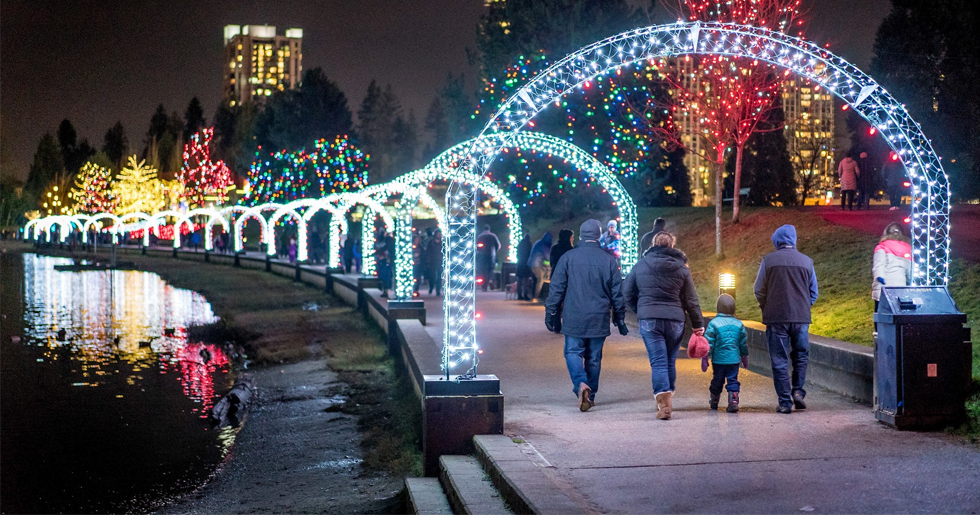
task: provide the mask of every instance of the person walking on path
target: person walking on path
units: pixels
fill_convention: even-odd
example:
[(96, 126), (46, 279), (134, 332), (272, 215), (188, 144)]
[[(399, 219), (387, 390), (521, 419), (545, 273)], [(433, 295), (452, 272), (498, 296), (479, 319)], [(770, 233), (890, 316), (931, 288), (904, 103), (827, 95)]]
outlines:
[[(885, 229), (873, 253), (872, 274), (873, 278), (872, 289), (872, 297), (874, 301), (874, 313), (878, 310), (881, 291), (882, 286), (908, 286), (911, 281), (911, 246), (900, 224), (891, 222)], [(875, 331), (878, 326), (875, 322)]]
[(424, 253), (424, 257), (428, 273), (428, 285), (430, 296), (435, 289), (436, 296), (441, 296), (442, 287), (443, 265), (443, 239), (441, 230), (437, 228), (434, 232), (432, 237), (428, 242)]
[(618, 260), (602, 249), (599, 244), (601, 225), (598, 220), (590, 219), (580, 226), (581, 241), (577, 247), (565, 253), (556, 265), (546, 303), (545, 325), (549, 331), (564, 334), (565, 338), (564, 354), (574, 393), (577, 397), (580, 411), (588, 411), (595, 403), (595, 396), (598, 391), (603, 345), (606, 337), (610, 335), (610, 317), (623, 336), (629, 333), (624, 321), (625, 311), (621, 289), (621, 272)]
[(883, 167), (883, 173), (889, 197), (890, 205), (890, 210), (898, 210), (903, 204), (903, 197), (905, 190), (905, 171), (904, 166), (899, 159), (899, 155), (892, 150), (888, 160)]
[[(799, 410), (806, 409), (804, 386), (808, 362), (808, 331), (811, 320), (811, 308), (818, 298), (818, 283), (812, 259), (796, 250), (797, 234), (794, 225), (783, 225), (774, 232), (771, 239), (776, 250), (763, 257), (754, 286), (754, 292), (762, 312), (762, 321), (766, 326), (766, 334), (771, 361), (773, 380), (779, 404), (777, 409), (779, 413), (789, 414), (794, 406)], [(790, 364), (793, 369), (790, 377)]]
[(666, 221), (662, 218), (657, 218), (654, 223), (653, 229), (642, 236), (640, 243), (639, 255), (642, 256), (653, 244), (653, 239), (655, 235), (662, 231), (666, 230)]
[(841, 187), (841, 209), (844, 210), (846, 202), (848, 210), (853, 210), (853, 206), (855, 198), (855, 194), (858, 187), (858, 178), (860, 174), (860, 170), (857, 162), (853, 159), (851, 151), (847, 151), (845, 158), (839, 164), (837, 174), (839, 178)]
[(374, 250), (377, 275), (380, 281), (380, 287), (382, 291), (381, 298), (388, 298), (388, 292), (390, 285), (392, 270), (391, 262), (392, 250), (388, 245), (388, 237), (385, 228), (380, 228), (377, 232), (375, 238)]
[(342, 248), (343, 266), (346, 274), (350, 275), (354, 259), (354, 250), (355, 240), (353, 236), (349, 234), (347, 234)]
[(478, 235), (477, 240), (477, 253), (476, 257), (477, 271), (477, 277), (481, 284), (483, 291), (487, 291), (493, 278), (494, 270), (496, 266), (496, 260), (497, 252), (501, 246), (499, 239), (491, 230), (490, 225), (485, 225), (483, 232)]
[(728, 393), (727, 413), (738, 413), (740, 385), (738, 378), (739, 364), (748, 369), (747, 333), (743, 323), (735, 317), (735, 299), (729, 295), (723, 294), (718, 297), (716, 306), (717, 316), (706, 326), (705, 337), (709, 344), (709, 354), (702, 361), (702, 370), (707, 369), (705, 360), (710, 359), (713, 377), (709, 387), (710, 398), (709, 403), (710, 409), (717, 410), (723, 385)]
[(423, 252), (424, 248), (423, 243), (423, 239), (420, 233), (413, 230), (412, 246), (413, 268), (413, 293), (417, 294), (423, 280), (425, 267), (423, 260)]
[(553, 278), (559, 261), (562, 256), (574, 247), (572, 240), (573, 240), (574, 233), (569, 229), (562, 229), (559, 233), (557, 243), (551, 248), (549, 261), (551, 265), (551, 271), (550, 276)]
[(609, 253), (618, 258), (620, 255), (620, 241), (621, 235), (617, 228), (617, 220), (610, 220), (607, 224), (607, 231), (602, 236), (600, 243), (601, 247), (607, 250)]
[(535, 279), (535, 283), (533, 295), (529, 300), (534, 301), (540, 296), (544, 282), (544, 278), (549, 275), (544, 264), (545, 260), (549, 258), (552, 245), (552, 234), (549, 230), (532, 246), (528, 261), (528, 264)]
[(873, 185), (873, 178), (874, 170), (870, 163), (867, 152), (861, 152), (858, 163), (860, 172), (857, 178), (857, 209), (861, 211), (861, 208), (870, 209), (870, 198)]
[(652, 387), (658, 406), (657, 419), (670, 420), (672, 413), (672, 396), (675, 389), (676, 371), (675, 364), (684, 331), (685, 313), (689, 316), (695, 333), (704, 334), (704, 324), (698, 299), (685, 254), (674, 247), (676, 238), (668, 232), (661, 232), (654, 237), (652, 247), (633, 268), (623, 282), (623, 292), (626, 304), (638, 315), (640, 334), (646, 347), (651, 368)]
[(530, 300), (531, 288), (530, 282), (533, 275), (530, 267), (528, 263), (530, 256), (532, 245), (529, 235), (525, 234), (517, 247), (517, 268), (516, 272), (517, 282), (516, 286), (518, 300)]
[(288, 259), (290, 263), (295, 263), (297, 259), (297, 253), (298, 249), (296, 239), (290, 236), (288, 247)]

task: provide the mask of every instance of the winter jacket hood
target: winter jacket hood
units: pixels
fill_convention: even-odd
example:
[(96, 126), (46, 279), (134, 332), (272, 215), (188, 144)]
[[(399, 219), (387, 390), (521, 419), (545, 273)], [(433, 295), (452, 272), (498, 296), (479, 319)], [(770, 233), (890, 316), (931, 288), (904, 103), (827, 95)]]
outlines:
[(911, 245), (905, 241), (888, 239), (882, 241), (875, 247), (872, 264), (872, 296), (873, 300), (879, 300), (882, 286), (905, 286), (909, 284), (911, 279)]
[(692, 327), (697, 328), (703, 327), (701, 309), (690, 272), (686, 264), (687, 259), (683, 252), (672, 248), (655, 246), (651, 248), (630, 272), (623, 283), (623, 292), (627, 306), (637, 313), (638, 319), (661, 319), (677, 321), (685, 321), (685, 312), (691, 319)]
[(911, 245), (907, 242), (900, 240), (895, 240), (890, 239), (879, 242), (875, 248), (875, 252), (881, 250), (893, 255), (907, 259), (911, 259)]
[(580, 239), (583, 241), (598, 241), (602, 234), (602, 228), (600, 222), (594, 219), (588, 219), (580, 227)]
[(771, 238), (774, 248), (778, 250), (786, 246), (795, 247), (797, 242), (797, 235), (795, 226), (788, 224), (780, 227), (774, 232)]

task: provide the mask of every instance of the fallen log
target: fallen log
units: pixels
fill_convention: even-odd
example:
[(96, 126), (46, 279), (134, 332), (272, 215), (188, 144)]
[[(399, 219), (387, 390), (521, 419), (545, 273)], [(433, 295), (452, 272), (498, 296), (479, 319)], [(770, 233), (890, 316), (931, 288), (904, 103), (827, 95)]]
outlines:
[(211, 419), (212, 425), (221, 427), (229, 425), (236, 427), (243, 422), (251, 405), (255, 391), (252, 377), (248, 374), (242, 374), (231, 389), (212, 409)]

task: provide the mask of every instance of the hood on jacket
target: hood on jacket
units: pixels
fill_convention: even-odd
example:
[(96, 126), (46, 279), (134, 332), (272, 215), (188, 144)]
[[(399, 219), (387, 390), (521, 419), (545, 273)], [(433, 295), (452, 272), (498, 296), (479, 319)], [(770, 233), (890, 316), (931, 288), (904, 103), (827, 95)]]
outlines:
[(907, 259), (911, 260), (911, 245), (905, 241), (889, 239), (887, 240), (881, 240), (875, 248), (875, 252), (882, 250), (888, 253)]
[(593, 219), (588, 219), (580, 227), (580, 241), (598, 241), (602, 233), (602, 227), (600, 221)]
[(558, 240), (555, 247), (571, 249), (573, 246), (570, 241), (574, 233), (569, 229), (562, 229), (559, 233)]
[(719, 296), (716, 305), (716, 313), (734, 316), (736, 308), (735, 299), (731, 296), (727, 294), (723, 294)]
[(548, 230), (542, 237), (540, 241), (546, 245), (550, 247), (552, 245), (553, 237), (552, 233)]
[(688, 259), (685, 253), (677, 249), (668, 247), (658, 246), (653, 246), (644, 254), (644, 258), (653, 258), (651, 265), (656, 268), (662, 267), (667, 270), (671, 270), (686, 266)]
[(772, 242), (775, 249), (779, 250), (779, 249), (787, 246), (791, 246), (795, 247), (797, 242), (797, 235), (795, 226), (788, 224), (782, 226), (775, 231), (772, 236)]

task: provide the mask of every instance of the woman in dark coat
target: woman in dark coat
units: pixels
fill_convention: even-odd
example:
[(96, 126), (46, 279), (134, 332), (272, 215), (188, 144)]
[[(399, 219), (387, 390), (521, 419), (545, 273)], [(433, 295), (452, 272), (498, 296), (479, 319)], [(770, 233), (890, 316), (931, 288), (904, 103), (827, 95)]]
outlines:
[(651, 367), (652, 384), (658, 407), (657, 419), (665, 420), (671, 419), (672, 399), (676, 376), (675, 362), (684, 331), (685, 313), (690, 317), (693, 329), (699, 334), (704, 334), (704, 325), (697, 295), (684, 253), (674, 248), (675, 238), (668, 232), (660, 232), (653, 238), (653, 246), (632, 269), (625, 279), (622, 286), (625, 303), (637, 314), (641, 336), (646, 347)]
[(551, 265), (550, 277), (553, 277), (558, 262), (562, 255), (574, 247), (572, 240), (574, 234), (572, 230), (568, 229), (562, 229), (559, 233), (557, 243), (551, 248), (549, 262)]
[(532, 244), (529, 235), (525, 234), (517, 247), (517, 268), (516, 272), (517, 280), (517, 288), (518, 300), (530, 300), (529, 284), (532, 274), (530, 266), (528, 265)]

